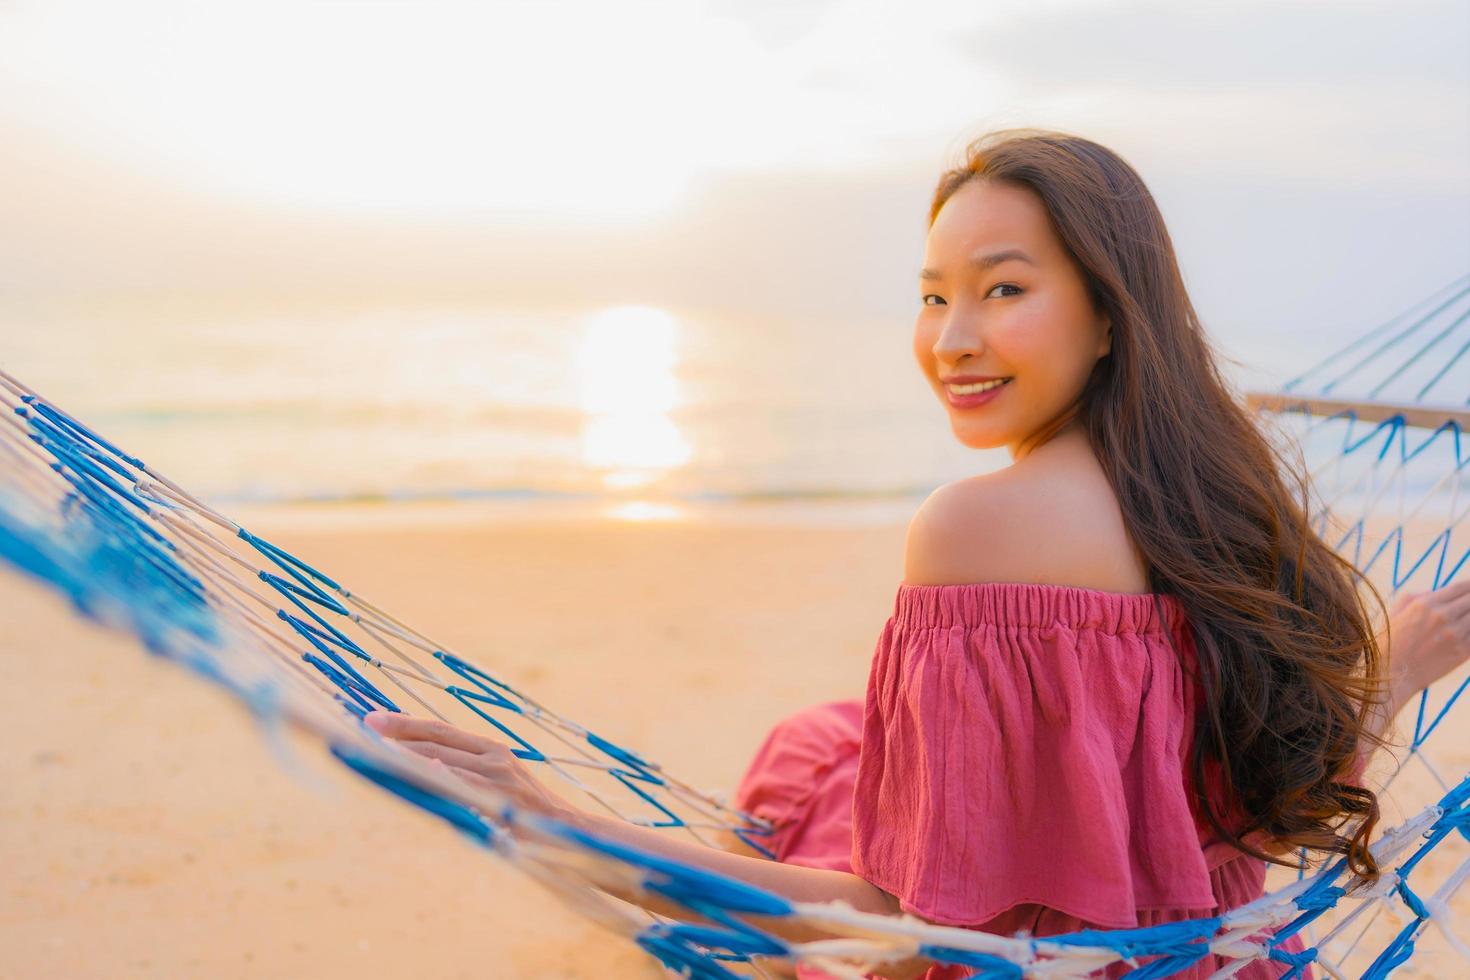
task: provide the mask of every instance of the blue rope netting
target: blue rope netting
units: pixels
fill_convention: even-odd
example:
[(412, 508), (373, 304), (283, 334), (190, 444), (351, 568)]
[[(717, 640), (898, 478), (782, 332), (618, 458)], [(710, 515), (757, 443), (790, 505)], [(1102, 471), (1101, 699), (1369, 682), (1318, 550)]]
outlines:
[[(1450, 900), (1470, 873), (1470, 775), (1451, 781), (1444, 773), (1470, 771), (1470, 759), (1431, 760), (1426, 744), (1470, 681), (1448, 678), (1419, 695), (1413, 737), (1383, 791), (1419, 760), (1414, 812), (1375, 841), (1374, 854), (1388, 871), (1372, 886), (1352, 875), (1340, 857), (1314, 869), (1303, 852), (1295, 878), (1247, 906), (1216, 916), (1139, 929), (1086, 931), (1036, 940), (859, 913), (843, 905), (802, 903), (514, 809), (504, 797), (448, 776), (359, 723), (368, 710), (412, 710), (459, 724), (486, 724), (524, 758), (623, 819), (714, 845), (714, 833), (731, 832), (762, 853), (771, 826), (676, 778), (642, 756), (557, 714), (496, 675), (426, 637), (302, 560), (227, 518), (0, 371), (0, 558), (66, 596), (78, 613), (136, 635), (146, 648), (227, 689), (249, 707), (268, 732), (283, 723), (318, 735), (343, 766), (437, 816), (681, 974), (702, 979), (769, 974), (770, 958), (797, 960), (857, 980), (865, 967), (917, 954), (971, 968), (976, 978), (1086, 976), (1124, 959), (1134, 980), (1175, 975), (1213, 953), (1232, 960), (1220, 978), (1264, 957), (1298, 978), (1311, 963), (1332, 976), (1386, 977), (1412, 955), (1432, 924), (1451, 956), (1470, 956), (1452, 925)], [(1470, 276), (1341, 350), (1260, 404), (1316, 465), (1312, 470), (1319, 532), (1391, 593), (1412, 582), (1437, 589), (1456, 578), (1470, 554), (1453, 536), (1469, 505), (1461, 499), (1470, 343)], [(699, 923), (667, 919), (608, 898), (593, 885), (632, 880), (690, 911)], [(842, 939), (791, 943), (747, 922), (745, 915), (792, 917)], [(1294, 954), (1279, 945), (1300, 933), (1307, 948)]]

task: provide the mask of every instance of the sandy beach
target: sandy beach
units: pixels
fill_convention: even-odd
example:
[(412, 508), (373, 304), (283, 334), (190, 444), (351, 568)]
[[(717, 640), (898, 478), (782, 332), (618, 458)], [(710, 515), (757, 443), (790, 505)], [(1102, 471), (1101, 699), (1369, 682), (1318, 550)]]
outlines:
[[(0, 908), (0, 977), (355, 977), (380, 974), (430, 977), (659, 978), (666, 974), (635, 946), (594, 926), (436, 820), (329, 766), (319, 786), (288, 774), (239, 705), (186, 672), (146, 656), (136, 643), (80, 621), (55, 594), (6, 571), (0, 575), (0, 664), (9, 679), (0, 698), (12, 730), (0, 749), (0, 851), (5, 869)], [(664, 765), (698, 788), (730, 790), (770, 724), (812, 702), (861, 695), (873, 647), (901, 577), (904, 522), (648, 522), (565, 519), (506, 522), (457, 511), (367, 506), (333, 511), (309, 507), (234, 516), (397, 615), (535, 694), (542, 702)], [(1470, 711), (1460, 711), (1435, 738), (1458, 747), (1452, 781), (1470, 767)], [(1441, 975), (1428, 955), (1411, 962), (1401, 975)], [(1461, 921), (1470, 921), (1470, 894), (1460, 895)]]

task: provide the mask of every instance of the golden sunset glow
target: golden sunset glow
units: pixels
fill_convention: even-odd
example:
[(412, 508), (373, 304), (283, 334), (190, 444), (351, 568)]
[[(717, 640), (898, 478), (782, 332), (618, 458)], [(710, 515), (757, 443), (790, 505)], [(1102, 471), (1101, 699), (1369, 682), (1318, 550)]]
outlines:
[(581, 459), (587, 466), (607, 471), (601, 480), (608, 489), (642, 486), (689, 460), (692, 450), (668, 414), (680, 401), (675, 375), (678, 323), (668, 312), (648, 306), (624, 306), (605, 309), (588, 320), (577, 358), (578, 401), (587, 416), (582, 435)]

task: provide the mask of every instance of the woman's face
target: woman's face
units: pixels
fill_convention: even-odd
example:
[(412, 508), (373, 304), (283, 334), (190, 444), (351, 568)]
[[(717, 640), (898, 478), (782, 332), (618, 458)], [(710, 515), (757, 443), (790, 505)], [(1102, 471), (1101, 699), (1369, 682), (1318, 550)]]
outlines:
[[(972, 448), (1007, 447), (1013, 458), (1030, 450), (1030, 439), (1073, 406), (1097, 360), (1111, 350), (1107, 320), (1092, 306), (1081, 272), (1058, 240), (1040, 198), (1028, 188), (976, 179), (964, 185), (945, 202), (928, 232), (920, 280), (921, 308), (915, 322), (914, 351), (920, 367), (949, 414), (952, 430), (961, 443)], [(970, 394), (972, 380), (1004, 383)]]

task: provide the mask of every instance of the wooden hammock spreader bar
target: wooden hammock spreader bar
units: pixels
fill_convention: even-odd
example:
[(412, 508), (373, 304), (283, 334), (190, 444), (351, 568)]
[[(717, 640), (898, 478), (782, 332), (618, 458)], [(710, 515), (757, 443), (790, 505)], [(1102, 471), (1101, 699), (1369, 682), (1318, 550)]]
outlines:
[(1470, 429), (1470, 409), (1445, 406), (1337, 399), (1277, 392), (1250, 392), (1246, 394), (1247, 406), (1252, 409), (1279, 412), (1297, 411), (1325, 417), (1350, 416), (1366, 422), (1378, 423), (1401, 417), (1406, 425), (1436, 429), (1451, 421), (1459, 425), (1461, 429)]

